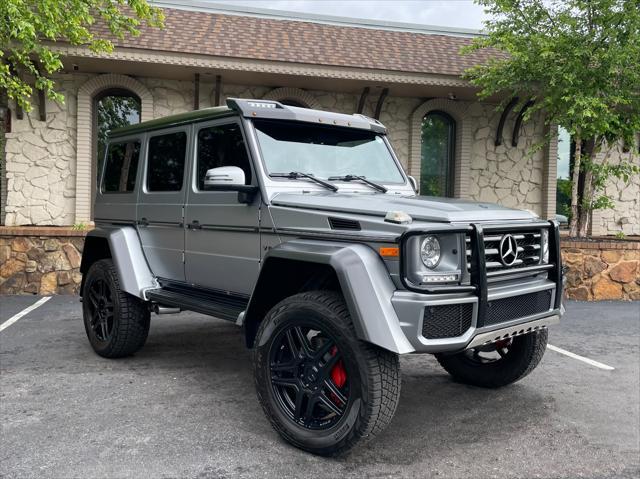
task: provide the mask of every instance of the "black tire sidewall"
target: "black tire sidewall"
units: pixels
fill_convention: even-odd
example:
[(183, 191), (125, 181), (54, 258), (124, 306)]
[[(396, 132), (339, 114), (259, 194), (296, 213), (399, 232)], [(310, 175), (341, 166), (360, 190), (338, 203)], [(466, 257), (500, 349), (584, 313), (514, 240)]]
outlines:
[[(356, 433), (364, 410), (363, 400), (367, 394), (367, 378), (366, 367), (359, 351), (357, 339), (348, 334), (348, 329), (335, 314), (320, 305), (291, 298), (286, 305), (278, 304), (263, 322), (257, 336), (254, 357), (254, 371), (256, 383), (263, 407), (277, 429), (285, 438), (299, 447), (321, 454), (332, 452)], [(337, 424), (326, 430), (310, 430), (297, 425), (282, 411), (275, 398), (271, 383), (270, 360), (270, 351), (274, 341), (282, 331), (294, 325), (316, 326), (334, 339), (343, 359), (348, 374), (350, 391), (347, 411), (344, 416)]]
[[(121, 316), (119, 296), (119, 287), (114, 278), (113, 265), (110, 260), (100, 260), (91, 266), (84, 281), (83, 294), (83, 320), (87, 336), (92, 347), (98, 354), (106, 354), (112, 349), (117, 338), (120, 325), (120, 320)], [(89, 299), (88, 294), (91, 286), (95, 281), (100, 279), (104, 280), (110, 290), (114, 308), (113, 323), (113, 329), (109, 338), (107, 341), (100, 341), (91, 327), (90, 323), (91, 315), (89, 307)]]

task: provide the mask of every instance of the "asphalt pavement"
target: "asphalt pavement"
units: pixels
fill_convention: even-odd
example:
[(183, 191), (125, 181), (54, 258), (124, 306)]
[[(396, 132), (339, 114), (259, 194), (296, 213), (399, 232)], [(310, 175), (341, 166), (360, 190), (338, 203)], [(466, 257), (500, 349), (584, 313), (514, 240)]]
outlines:
[[(0, 332), (0, 477), (97, 478), (377, 477), (572, 478), (640, 478), (640, 303), (616, 302), (587, 303), (569, 302), (563, 323), (550, 329), (550, 344), (614, 368), (608, 371), (549, 349), (539, 367), (523, 381), (500, 390), (485, 390), (454, 383), (429, 354), (402, 357), (402, 390), (399, 408), (391, 426), (377, 439), (340, 458), (324, 459), (295, 449), (280, 439), (265, 419), (254, 392), (250, 358), (236, 325), (193, 313), (152, 317), (151, 333), (145, 347), (133, 357), (119, 360), (102, 359), (93, 353), (86, 338), (77, 297), (56, 296)], [(40, 298), (0, 296), (0, 325)]]

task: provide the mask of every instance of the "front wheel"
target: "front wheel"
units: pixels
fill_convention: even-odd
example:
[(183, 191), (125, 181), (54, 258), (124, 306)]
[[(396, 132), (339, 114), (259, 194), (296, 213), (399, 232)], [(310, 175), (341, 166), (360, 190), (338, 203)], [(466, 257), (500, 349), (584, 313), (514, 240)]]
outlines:
[(544, 329), (532, 333), (503, 340), (484, 346), (464, 351), (453, 355), (439, 354), (436, 357), (441, 366), (456, 380), (462, 383), (488, 388), (498, 388), (520, 380), (536, 368), (543, 356), (547, 346), (548, 331)]
[(274, 307), (260, 325), (257, 335), (254, 356), (254, 374), (259, 400), (268, 418), (277, 432), (286, 440), (297, 447), (321, 455), (333, 455), (345, 452), (361, 440), (371, 438), (384, 429), (393, 418), (401, 391), (398, 355), (358, 340), (343, 298), (337, 293), (325, 291), (303, 293), (287, 298)]

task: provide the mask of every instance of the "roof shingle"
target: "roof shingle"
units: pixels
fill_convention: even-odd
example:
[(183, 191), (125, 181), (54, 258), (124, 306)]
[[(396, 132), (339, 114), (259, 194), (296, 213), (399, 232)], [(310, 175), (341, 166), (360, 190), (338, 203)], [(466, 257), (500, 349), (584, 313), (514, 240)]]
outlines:
[[(481, 51), (468, 55), (460, 55), (460, 48), (470, 43), (471, 39), (467, 37), (420, 33), (324, 24), (306, 21), (272, 19), (249, 16), (231, 15), (173, 9), (164, 9), (166, 18), (164, 31), (142, 25), (140, 37), (114, 40), (115, 46), (179, 53), (189, 53), (213, 56), (322, 65), (459, 76), (469, 67), (485, 61), (493, 55), (488, 51)], [(97, 34), (109, 36), (104, 27), (96, 26)]]

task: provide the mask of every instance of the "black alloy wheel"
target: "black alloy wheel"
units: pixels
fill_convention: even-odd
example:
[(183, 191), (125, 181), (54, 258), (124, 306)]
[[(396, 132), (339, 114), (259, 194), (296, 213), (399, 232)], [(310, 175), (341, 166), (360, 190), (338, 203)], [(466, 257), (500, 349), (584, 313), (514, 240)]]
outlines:
[(259, 325), (254, 346), (254, 375), (258, 399), (274, 429), (288, 442), (304, 450), (325, 456), (341, 454), (363, 441), (371, 439), (384, 430), (394, 415), (400, 395), (400, 375), (398, 355), (368, 343), (359, 339), (342, 295), (334, 291), (309, 291), (286, 298), (272, 308)]
[(114, 314), (113, 293), (107, 283), (104, 279), (97, 279), (90, 284), (87, 293), (88, 307), (90, 315), (90, 326), (95, 336), (99, 341), (104, 342), (108, 341), (113, 333), (114, 321)]
[(270, 361), (271, 381), (275, 398), (285, 414), (297, 424), (308, 429), (327, 429), (333, 427), (345, 414), (349, 399), (349, 389), (348, 374), (335, 340), (326, 333), (313, 326), (296, 325), (279, 332), (277, 338), (273, 341), (270, 353)]
[(109, 358), (125, 357), (138, 351), (145, 343), (150, 328), (150, 312), (145, 302), (121, 290), (118, 275), (111, 259), (104, 259), (94, 262), (84, 275), (82, 295), (83, 319), (86, 333), (90, 343), (95, 352), (101, 356)]

